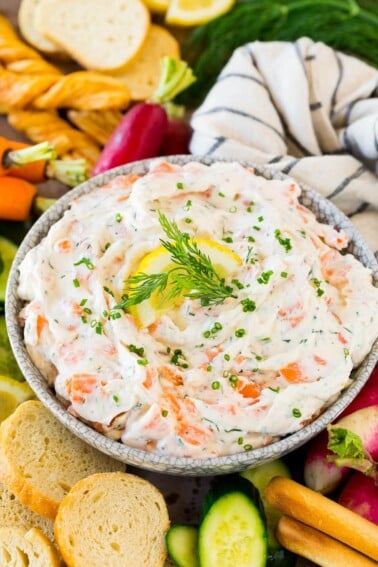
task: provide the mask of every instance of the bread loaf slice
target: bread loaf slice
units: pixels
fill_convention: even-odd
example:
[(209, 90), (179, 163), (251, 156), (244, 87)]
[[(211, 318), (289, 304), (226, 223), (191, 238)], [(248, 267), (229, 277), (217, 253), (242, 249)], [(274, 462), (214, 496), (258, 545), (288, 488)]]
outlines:
[(40, 51), (48, 55), (55, 55), (64, 56), (64, 53), (59, 46), (40, 33), (36, 26), (36, 16), (42, 0), (22, 0), (18, 12), (18, 22), (21, 33), (28, 43)]
[(44, 534), (36, 528), (26, 530), (22, 528), (12, 527), (0, 527), (0, 566), (23, 567), (29, 566), (32, 567), (59, 567), (60, 563), (60, 559), (56, 550), (52, 544)]
[(124, 470), (125, 465), (105, 455), (83, 442), (64, 427), (56, 419), (39, 401), (31, 400), (20, 405), (12, 415), (2, 422), (0, 429), (0, 479), (18, 499), (36, 513), (54, 520), (59, 505), (66, 494), (77, 481), (96, 472), (115, 471)]
[(54, 541), (53, 521), (43, 517), (31, 511), (28, 507), (23, 505), (19, 501), (4, 485), (0, 483), (0, 526), (24, 528), (25, 531), (35, 527), (45, 534), (50, 541)]
[(115, 566), (140, 567), (162, 567), (166, 558), (165, 535), (169, 527), (169, 519), (166, 505), (162, 495), (151, 483), (135, 475), (124, 473), (103, 473), (93, 475), (78, 482), (63, 500), (59, 508), (54, 527), (55, 537), (63, 557), (68, 565), (78, 567), (111, 567)]
[(36, 24), (41, 33), (57, 44), (66, 51), (83, 66), (89, 69), (100, 70), (109, 70), (116, 69), (124, 65), (134, 57), (142, 46), (148, 31), (150, 20), (149, 12), (141, 0), (42, 0), (41, 6), (36, 15)]
[(112, 75), (122, 81), (128, 87), (132, 100), (145, 100), (150, 98), (158, 86), (161, 73), (161, 68), (160, 61), (163, 56), (171, 56), (178, 59), (180, 58), (180, 49), (177, 40), (165, 29), (157, 25), (151, 25), (145, 41), (140, 51), (133, 61)]

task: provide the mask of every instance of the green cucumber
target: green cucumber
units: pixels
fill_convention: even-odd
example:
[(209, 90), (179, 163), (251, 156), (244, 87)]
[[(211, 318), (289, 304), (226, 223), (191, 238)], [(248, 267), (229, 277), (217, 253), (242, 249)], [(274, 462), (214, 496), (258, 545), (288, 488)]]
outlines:
[(239, 477), (224, 477), (209, 493), (204, 503), (198, 537), (198, 547), (200, 567), (265, 567), (267, 559), (267, 538), (264, 519), (259, 507), (259, 502), (255, 502), (255, 494), (250, 483)]
[(0, 375), (4, 375), (19, 381), (23, 381), (24, 379), (23, 374), (22, 374), (14, 357), (9, 341), (6, 327), (5, 318), (4, 316), (0, 316)]
[(14, 258), (17, 251), (17, 246), (12, 242), (5, 238), (0, 235), (0, 254), (2, 269), (0, 272), (0, 312), (2, 312), (4, 307), (6, 287), (10, 269)]
[(196, 526), (176, 524), (172, 526), (166, 534), (166, 544), (169, 556), (174, 562), (177, 567), (199, 567), (198, 552), (197, 546), (198, 542), (198, 529)]
[(294, 562), (294, 555), (281, 547), (275, 536), (275, 530), (278, 522), (282, 514), (276, 509), (269, 505), (265, 497), (265, 489), (270, 480), (275, 476), (279, 476), (291, 478), (290, 472), (286, 464), (282, 460), (278, 459), (252, 469), (246, 470), (240, 473), (242, 477), (250, 481), (254, 487), (258, 490), (262, 503), (266, 520), (268, 539), (268, 558), (267, 565), (274, 567), (290, 567)]

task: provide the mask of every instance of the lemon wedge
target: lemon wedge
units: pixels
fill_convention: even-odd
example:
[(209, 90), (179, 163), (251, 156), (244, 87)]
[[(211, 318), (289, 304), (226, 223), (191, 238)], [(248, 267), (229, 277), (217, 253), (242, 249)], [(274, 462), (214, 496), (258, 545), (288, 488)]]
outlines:
[(166, 23), (179, 26), (194, 26), (203, 24), (229, 11), (235, 3), (235, 0), (171, 0), (166, 16)]
[(148, 8), (154, 13), (160, 13), (164, 14), (168, 9), (170, 2), (170, 0), (145, 0), (145, 3)]
[[(163, 294), (156, 291), (146, 300), (136, 305), (130, 307), (129, 310), (139, 327), (146, 327), (152, 324), (164, 314), (179, 306), (183, 302), (184, 298), (179, 296), (169, 300), (165, 300), (170, 291), (169, 284)], [(211, 240), (198, 238), (194, 240), (201, 251), (209, 257), (216, 271), (223, 279), (237, 270), (242, 264), (242, 259), (229, 248), (217, 242)], [(176, 265), (172, 262), (170, 253), (162, 246), (149, 253), (142, 259), (137, 268), (135, 274), (141, 273), (150, 274), (163, 273), (167, 272)]]
[(0, 422), (7, 418), (16, 408), (21, 403), (33, 397), (34, 393), (33, 392), (26, 382), (20, 382), (6, 376), (0, 375)]

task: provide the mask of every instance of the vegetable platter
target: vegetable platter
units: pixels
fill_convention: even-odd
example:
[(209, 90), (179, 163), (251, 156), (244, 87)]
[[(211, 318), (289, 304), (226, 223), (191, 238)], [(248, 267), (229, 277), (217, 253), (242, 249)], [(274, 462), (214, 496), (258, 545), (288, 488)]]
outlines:
[[(171, 477), (128, 467), (127, 471), (150, 481), (163, 495), (168, 508), (171, 526), (166, 539), (169, 554), (174, 562), (167, 561), (166, 566), (197, 567), (199, 554), (201, 567), (218, 566), (217, 554), (235, 553), (235, 565), (241, 563), (249, 553), (248, 549), (235, 550), (232, 546), (243, 540), (247, 525), (247, 536), (254, 532), (252, 565), (258, 567), (304, 567), (322, 563), (311, 563), (310, 559), (316, 560), (316, 554), (291, 544), (296, 539), (292, 534), (315, 541), (319, 534), (309, 518), (296, 516), (293, 525), (286, 509), (273, 505), (281, 488), (273, 486), (265, 495), (265, 487), (276, 474), (283, 480), (282, 499), (286, 496), (285, 490), (297, 490), (288, 478), (323, 493), (378, 525), (377, 448), (378, 416), (378, 373), (377, 368), (364, 393), (341, 415), (341, 420), (308, 445), (280, 460), (257, 469), (218, 479), (206, 477)], [(377, 55), (370, 48), (378, 20), (370, 11), (376, 8), (374, 0), (362, 0), (360, 12), (353, 0), (337, 0), (239, 1), (230, 14), (233, 1), (219, 1), (219, 21), (197, 28), (190, 28), (191, 23), (179, 9), (179, 1), (147, 0), (147, 4), (159, 25), (172, 24), (168, 28), (186, 49), (185, 53), (194, 69), (197, 81), (193, 84), (192, 73), (178, 64), (176, 71), (181, 78), (167, 89), (163, 86), (155, 90), (155, 96), (138, 102), (124, 116), (109, 114), (109, 121), (114, 120), (113, 133), (91, 172), (96, 174), (121, 164), (150, 156), (141, 154), (152, 136), (156, 142), (155, 154), (187, 153), (188, 129), (182, 119), (182, 110), (169, 106), (169, 101), (183, 90), (177, 99), (191, 111), (199, 104), (234, 48), (247, 41), (280, 39), (293, 41), (297, 36), (310, 34), (310, 21), (314, 39), (333, 42), (336, 48), (350, 51), (373, 65), (378, 65)], [(29, 177), (15, 176), (6, 180), (7, 193), (14, 195), (20, 190), (28, 195), (16, 208), (10, 198), (8, 222), (0, 220), (0, 294), (0, 311), (4, 305), (4, 276), (18, 244), (31, 224), (28, 212), (33, 209), (42, 212), (56, 198), (66, 192), (68, 186), (80, 182), (83, 174), (82, 161), (75, 159), (67, 179), (67, 171), (62, 172), (65, 186), (55, 180), (63, 178), (53, 148), (48, 144), (38, 149), (48, 162), (28, 165)], [(4, 324), (0, 329), (0, 375), (5, 374), (4, 367), (11, 369), (13, 377), (19, 381), (15, 391), (5, 377), (1, 386), (20, 404), (32, 396), (23, 380), (10, 353)], [(17, 150), (31, 141), (22, 133), (14, 129), (4, 116), (0, 116), (1, 155), (0, 174), (14, 166), (9, 150)], [(133, 127), (142, 134), (139, 147), (130, 136), (125, 146), (120, 147), (119, 138), (124, 120), (133, 122)], [(16, 26), (19, 7), (18, 0), (0, 0), (0, 12)], [(342, 533), (340, 537), (342, 547), (330, 547), (340, 565), (360, 559), (358, 551), (355, 558), (345, 554), (344, 543), (354, 546)], [(77, 72), (80, 66), (67, 57), (59, 55), (51, 63), (64, 73)], [(275, 529), (282, 512), (288, 515), (277, 533), (290, 551), (285, 550), (276, 538)], [(325, 25), (334, 22), (336, 32), (328, 37), (325, 31)], [(209, 15), (199, 12), (196, 23), (203, 23)], [(363, 558), (360, 566), (373, 564), (374, 559)], [(174, 144), (165, 136), (171, 129), (174, 133)], [(284, 20), (294, 13), (298, 15), (296, 22)], [(162, 14), (169, 4), (170, 8), (165, 22)], [(152, 125), (150, 130), (144, 128), (147, 117)], [(330, 545), (327, 538), (324, 542), (325, 550)], [(360, 40), (354, 40), (355, 29)]]

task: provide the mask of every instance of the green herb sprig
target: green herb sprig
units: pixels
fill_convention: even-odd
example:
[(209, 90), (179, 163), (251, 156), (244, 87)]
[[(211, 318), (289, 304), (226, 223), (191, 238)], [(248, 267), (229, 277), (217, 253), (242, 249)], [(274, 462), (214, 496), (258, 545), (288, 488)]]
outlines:
[(181, 232), (176, 223), (168, 219), (164, 214), (159, 211), (159, 222), (168, 240), (160, 240), (162, 245), (169, 253), (174, 266), (166, 272), (153, 274), (137, 273), (126, 281), (127, 297), (114, 308), (125, 309), (142, 302), (149, 298), (155, 292), (163, 293), (167, 291), (163, 299), (166, 303), (181, 295), (194, 299), (200, 299), (202, 306), (220, 304), (230, 297), (237, 297), (233, 295), (234, 288), (226, 284), (224, 278), (219, 275), (211, 261), (210, 257), (201, 251), (195, 241), (193, 241), (188, 233)]

